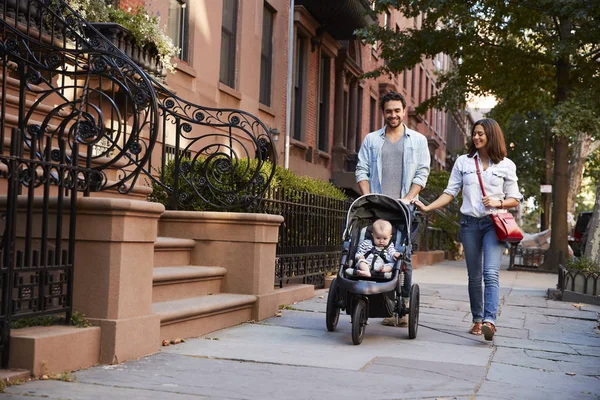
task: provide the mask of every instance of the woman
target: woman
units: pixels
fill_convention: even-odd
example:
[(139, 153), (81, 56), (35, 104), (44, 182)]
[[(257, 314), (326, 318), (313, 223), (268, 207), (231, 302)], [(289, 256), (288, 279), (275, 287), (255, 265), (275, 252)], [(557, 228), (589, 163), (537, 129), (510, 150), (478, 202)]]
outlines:
[[(472, 130), (472, 136), (468, 154), (460, 156), (455, 163), (446, 189), (440, 197), (427, 206), (418, 200), (412, 201), (417, 207), (426, 212), (442, 207), (450, 203), (458, 193), (462, 185), (463, 195), (463, 202), (460, 209), (462, 216), (460, 223), (460, 230), (468, 272), (468, 286), (473, 325), (470, 330), (470, 334), (479, 335), (484, 334), (486, 340), (492, 340), (496, 330), (496, 322), (499, 299), (499, 268), (505, 243), (498, 241), (490, 214), (497, 212), (507, 212), (506, 209), (517, 206), (522, 197), (518, 189), (515, 163), (506, 158), (507, 152), (503, 134), (497, 122), (491, 119), (483, 119), (476, 122)], [(478, 168), (487, 195), (483, 197), (478, 174)]]

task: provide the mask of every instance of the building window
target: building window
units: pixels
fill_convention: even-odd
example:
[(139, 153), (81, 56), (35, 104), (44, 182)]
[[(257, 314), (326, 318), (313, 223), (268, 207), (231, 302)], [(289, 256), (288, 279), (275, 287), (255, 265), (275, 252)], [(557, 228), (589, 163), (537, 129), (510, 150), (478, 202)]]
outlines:
[(359, 86), (357, 90), (357, 121), (356, 128), (355, 145), (355, 149), (357, 153), (360, 148), (361, 143), (362, 125), (363, 103), (363, 88)]
[(325, 152), (329, 152), (329, 132), (330, 110), (330, 93), (331, 71), (331, 58), (322, 51), (321, 55), (319, 81), (318, 131), (318, 149)]
[(179, 158), (191, 159), (191, 151), (187, 150), (179, 149), (179, 151), (176, 150), (176, 147), (168, 144), (164, 144), (165, 150), (165, 165), (167, 165), (172, 162), (174, 162), (178, 155)]
[(188, 26), (187, 7), (186, 0), (169, 0), (168, 21), (168, 35), (175, 46), (181, 49), (179, 56), (180, 59), (184, 61), (188, 61), (188, 39), (189, 31)]
[(272, 43), (274, 17), (275, 13), (269, 6), (265, 4), (263, 10), (263, 28), (262, 35), (261, 58), (260, 94), (260, 102), (267, 106), (271, 106), (271, 89), (272, 67), (273, 46)]
[(418, 82), (417, 76), (417, 72), (420, 70), (417, 68), (412, 70), (412, 74), (411, 91), (411, 97), (414, 99), (416, 99), (418, 94), (417, 82)]
[(369, 125), (370, 132), (372, 132), (376, 130), (377, 110), (377, 101), (372, 96), (370, 99), (370, 122), (369, 120), (370, 127)]
[(304, 118), (306, 94), (307, 47), (307, 38), (299, 34), (296, 38), (295, 49), (294, 81), (293, 106), (293, 139), (301, 141), (304, 137)]
[(426, 85), (424, 88), (424, 81), (423, 83), (424, 73), (424, 72), (422, 68), (423, 67), (419, 68), (419, 77), (420, 79), (418, 80), (419, 90), (418, 101), (420, 105), (423, 101), (423, 94), (424, 94), (422, 89), (428, 90), (427, 89)]
[(238, 0), (223, 0), (222, 34), (221, 39), (221, 50), (220, 81), (228, 86), (233, 88), (235, 87), (236, 55), (237, 16), (238, 10)]
[(348, 129), (349, 123), (348, 125), (349, 109), (349, 96), (347, 91), (344, 91), (343, 98), (343, 146), (348, 149)]

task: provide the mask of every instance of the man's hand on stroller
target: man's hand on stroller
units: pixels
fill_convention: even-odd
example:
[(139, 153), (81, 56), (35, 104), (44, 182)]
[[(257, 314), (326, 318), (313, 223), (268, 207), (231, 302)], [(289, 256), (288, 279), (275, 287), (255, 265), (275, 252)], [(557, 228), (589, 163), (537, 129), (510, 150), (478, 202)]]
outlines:
[(393, 254), (393, 258), (394, 260), (398, 260), (398, 259), (401, 255), (401, 253), (399, 252), (397, 252)]

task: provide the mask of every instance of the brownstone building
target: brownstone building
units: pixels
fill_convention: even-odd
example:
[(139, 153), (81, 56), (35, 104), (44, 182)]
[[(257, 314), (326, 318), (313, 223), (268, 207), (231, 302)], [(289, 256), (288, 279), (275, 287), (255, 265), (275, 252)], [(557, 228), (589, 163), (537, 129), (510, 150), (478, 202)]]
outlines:
[[(396, 10), (377, 16), (372, 14), (368, 0), (346, 0), (333, 3), (314, 0), (298, 0), (294, 1), (293, 30), (289, 30), (290, 0), (195, 0), (161, 0), (145, 5), (164, 17), (169, 34), (182, 50), (176, 74), (167, 76), (168, 86), (181, 97), (205, 106), (237, 108), (252, 113), (279, 134), (277, 145), (278, 163), (298, 173), (332, 181), (340, 187), (356, 190), (353, 170), (361, 140), (368, 133), (383, 126), (378, 100), (386, 91), (395, 90), (404, 94), (408, 104), (406, 124), (426, 136), (430, 146), (432, 169), (445, 169), (448, 141), (457, 151), (466, 138), (466, 113), (459, 111), (454, 113), (432, 109), (421, 116), (414, 113), (415, 107), (435, 94), (436, 73), (452, 67), (452, 61), (446, 54), (439, 54), (432, 60), (423, 60), (419, 65), (390, 79), (386, 76), (371, 80), (360, 79), (361, 75), (387, 62), (379, 56), (377, 44), (364, 45), (354, 37), (354, 30), (375, 23), (395, 29), (420, 26), (421, 18), (405, 18)], [(291, 81), (289, 103), (287, 94), (288, 77)], [(291, 47), (293, 53), (290, 59), (287, 54)], [(289, 69), (288, 58), (292, 63)]]

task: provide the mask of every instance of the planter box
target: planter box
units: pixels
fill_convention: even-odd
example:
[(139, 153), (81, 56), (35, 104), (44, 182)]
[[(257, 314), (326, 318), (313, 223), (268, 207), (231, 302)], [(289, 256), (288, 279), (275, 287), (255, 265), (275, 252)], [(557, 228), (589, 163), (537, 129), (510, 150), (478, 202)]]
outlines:
[(600, 305), (600, 293), (599, 280), (600, 274), (598, 273), (576, 270), (564, 270), (563, 285), (563, 295), (562, 297), (563, 301), (583, 302), (583, 303)]

